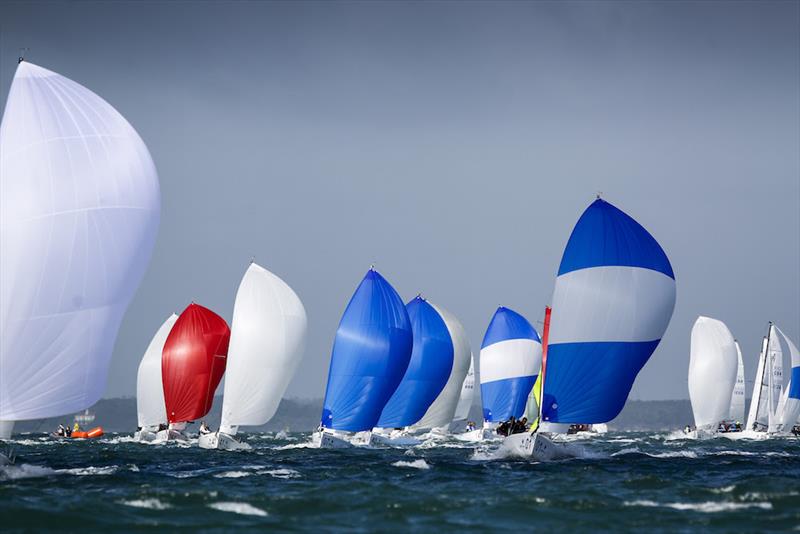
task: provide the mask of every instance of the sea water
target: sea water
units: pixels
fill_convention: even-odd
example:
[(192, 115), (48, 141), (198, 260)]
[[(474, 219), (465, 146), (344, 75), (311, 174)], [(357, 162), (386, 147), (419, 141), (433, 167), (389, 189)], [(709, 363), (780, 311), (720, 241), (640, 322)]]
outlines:
[(201, 450), (194, 443), (140, 444), (125, 435), (112, 434), (98, 440), (77, 441), (55, 440), (40, 434), (22, 435), (10, 443), (17, 457), (15, 466), (0, 467), (0, 530), (30, 529), (119, 531), (157, 527), (209, 530), (274, 528), (286, 531), (480, 531), (492, 529), (615, 531), (733, 531), (800, 530), (800, 438), (760, 440), (688, 440), (679, 434), (611, 433), (572, 440), (573, 459), (548, 463), (501, 457), (496, 442), (474, 444), (446, 438), (429, 439), (414, 447), (337, 450), (310, 449), (310, 433), (244, 434), (254, 449), (234, 452)]

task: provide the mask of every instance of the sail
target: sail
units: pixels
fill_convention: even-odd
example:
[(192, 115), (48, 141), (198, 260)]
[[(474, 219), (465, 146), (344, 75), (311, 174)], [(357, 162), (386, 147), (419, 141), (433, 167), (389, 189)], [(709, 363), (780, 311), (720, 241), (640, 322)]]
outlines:
[(474, 372), (474, 356), (471, 352), (470, 357), (470, 365), (462, 386), (461, 392), (454, 417), (454, 421), (463, 421), (467, 419), (474, 399), (474, 387), (475, 383)]
[(400, 297), (392, 286), (376, 270), (370, 269), (352, 297), (341, 319), (334, 342), (321, 421), (322, 427), (353, 432), (370, 430), (375, 427), (386, 403), (398, 386), (409, 364), (412, 348), (412, 330), (409, 316)]
[(463, 327), (456, 317), (446, 310), (434, 304), (430, 304), (442, 318), (446, 326), (453, 344), (453, 366), (445, 386), (427, 410), (422, 418), (413, 427), (421, 429), (447, 427), (453, 419), (460, 396), (463, 383), (468, 371), (471, 360), (471, 348)]
[(675, 303), (676, 289), (674, 274), (666, 254), (653, 237), (633, 219), (609, 203), (599, 198), (586, 209), (573, 230), (562, 258), (554, 290), (542, 406), (543, 422), (587, 424), (607, 422), (616, 417), (623, 407), (637, 375), (656, 348), (669, 323)]
[(501, 306), (496, 310), (483, 339), (479, 363), (482, 404), (484, 420), (490, 422), (506, 421), (512, 417), (518, 418), (522, 416), (525, 409), (528, 396), (535, 382), (541, 367), (542, 355), (542, 345), (537, 331), (523, 316), (512, 310)]
[(78, 412), (94, 404), (104, 392), (109, 364), (120, 323), (149, 263), (159, 225), (160, 197), (157, 173), (146, 147), (132, 126), (112, 106), (86, 88), (58, 74), (24, 61), (18, 65), (8, 96), (0, 130), (0, 420), (40, 419)]
[(768, 338), (764, 337), (759, 355), (751, 400), (746, 426), (746, 430), (755, 430), (762, 426), (766, 426), (768, 422), (763, 400), (767, 397), (763, 393), (769, 385), (764, 379), (768, 377), (765, 373), (765, 357), (767, 348)]
[(267, 423), (274, 415), (289, 383), (292, 379), (303, 355), (307, 325), (306, 312), (298, 296), (282, 279), (255, 263), (251, 263), (241, 281), (236, 295), (227, 360), (222, 413), (221, 431), (233, 435), (239, 425), (261, 425)]
[(776, 326), (775, 329), (783, 339), (790, 352), (791, 367), (790, 380), (785, 391), (784, 398), (778, 419), (781, 431), (790, 431), (797, 422), (800, 417), (800, 352), (794, 343)]
[(162, 356), (162, 376), (166, 409), (169, 423), (175, 423), (192, 421), (206, 415), (211, 408), (215, 391), (225, 371), (228, 348), (230, 337), (230, 331), (224, 319), (205, 307), (192, 303), (179, 316), (170, 332), (164, 345)]
[(738, 365), (736, 345), (732, 334), (723, 322), (707, 317), (699, 316), (691, 330), (691, 342), (688, 381), (689, 394), (696, 428), (714, 429), (723, 421), (727, 419), (730, 413), (730, 404), (735, 384)]
[(731, 397), (729, 414), (728, 419), (733, 422), (743, 422), (745, 417), (745, 385), (743, 360), (741, 350), (737, 340), (735, 346), (737, 354), (737, 372), (735, 385)]
[(413, 342), (411, 357), (408, 366), (400, 383), (384, 407), (377, 425), (383, 428), (399, 428), (409, 426), (419, 421), (446, 385), (452, 370), (454, 361), (454, 346), (445, 321), (432, 305), (419, 295), (406, 305), (412, 328)]
[(769, 383), (768, 399), (769, 415), (769, 426), (774, 427), (778, 422), (776, 417), (778, 405), (782, 396), (783, 386), (783, 354), (776, 327), (772, 325), (770, 332), (767, 355), (767, 369), (771, 370)]
[(137, 412), (138, 424), (140, 428), (156, 427), (167, 423), (167, 419), (162, 378), (162, 354), (164, 345), (171, 330), (178, 318), (177, 314), (173, 314), (165, 320), (152, 339), (146, 350), (138, 368), (137, 379)]

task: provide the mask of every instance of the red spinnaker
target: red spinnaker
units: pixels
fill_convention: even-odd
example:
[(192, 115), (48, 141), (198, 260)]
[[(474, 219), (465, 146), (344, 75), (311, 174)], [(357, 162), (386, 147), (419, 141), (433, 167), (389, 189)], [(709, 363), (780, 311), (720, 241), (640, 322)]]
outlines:
[(205, 307), (192, 303), (182, 312), (169, 333), (162, 352), (162, 376), (166, 408), (169, 422), (175, 423), (195, 420), (207, 414), (211, 409), (214, 393), (224, 373), (230, 336), (230, 330), (224, 319)]

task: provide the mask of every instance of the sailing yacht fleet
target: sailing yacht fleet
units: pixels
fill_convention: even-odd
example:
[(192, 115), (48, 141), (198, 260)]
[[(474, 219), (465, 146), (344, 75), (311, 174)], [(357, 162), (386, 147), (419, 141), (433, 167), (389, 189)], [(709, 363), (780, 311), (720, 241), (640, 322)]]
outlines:
[[(505, 437), (499, 447), (508, 454), (548, 461), (570, 454), (562, 437), (576, 429), (600, 428), (620, 414), (639, 372), (654, 353), (671, 320), (676, 298), (676, 281), (671, 263), (657, 240), (631, 216), (599, 197), (580, 216), (566, 244), (556, 277), (551, 306), (545, 308), (542, 334), (519, 312), (501, 306), (493, 313), (476, 359), (462, 324), (454, 314), (420, 294), (406, 303), (390, 282), (373, 267), (367, 271), (345, 308), (335, 335), (320, 422), (310, 444), (322, 448), (411, 445), (427, 437), (443, 436), (467, 422), (476, 391), (480, 391), (483, 422), (456, 436), (465, 441), (497, 440), (496, 427), (520, 418), (531, 427)], [(0, 128), (0, 328), (0, 438), (10, 438), (15, 421), (53, 417), (86, 409), (101, 397), (117, 331), (150, 260), (161, 213), (158, 177), (147, 147), (126, 119), (95, 93), (60, 75), (20, 59)], [(248, 448), (239, 428), (263, 425), (273, 418), (304, 354), (308, 319), (301, 299), (283, 279), (251, 261), (235, 294), (231, 326), (213, 310), (193, 302), (165, 319), (146, 348), (137, 372), (137, 441), (159, 443), (194, 439), (189, 426), (209, 413), (224, 375), (220, 429), (202, 428), (197, 441), (201, 448), (229, 450)], [(700, 316), (692, 329), (688, 383), (697, 437), (713, 436), (744, 419), (745, 386), (742, 353), (730, 330), (719, 320)], [(790, 432), (800, 417), (800, 352), (775, 324), (770, 323), (759, 356), (752, 401), (742, 433), (769, 435)], [(783, 353), (790, 355), (791, 369), (784, 387)]]

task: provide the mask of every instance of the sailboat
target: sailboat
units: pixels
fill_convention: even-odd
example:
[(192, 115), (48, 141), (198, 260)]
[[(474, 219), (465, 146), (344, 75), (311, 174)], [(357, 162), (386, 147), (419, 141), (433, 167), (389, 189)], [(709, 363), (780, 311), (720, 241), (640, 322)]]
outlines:
[(162, 379), (162, 353), (166, 340), (179, 316), (173, 313), (162, 324), (152, 339), (147, 348), (140, 363), (137, 374), (137, 423), (138, 429), (134, 435), (134, 440), (148, 442), (156, 439), (156, 433), (168, 424), (164, 396), (164, 391)]
[(778, 422), (777, 411), (782, 392), (782, 350), (775, 325), (771, 321), (768, 326), (767, 334), (762, 341), (762, 347), (759, 357), (750, 408), (745, 429), (750, 433), (766, 433), (774, 430)]
[(405, 305), (391, 284), (372, 267), (354, 293), (341, 319), (334, 342), (320, 427), (312, 438), (312, 445), (323, 448), (340, 448), (371, 444), (371, 431), (376, 425), (387, 402), (397, 388), (408, 367), (412, 350), (412, 327)]
[(211, 449), (232, 449), (250, 448), (247, 444), (235, 439), (240, 425), (264, 425), (273, 417), (289, 383), (292, 379), (303, 355), (307, 326), (306, 312), (300, 298), (282, 279), (255, 263), (251, 263), (238, 288), (233, 314), (230, 344), (228, 351), (220, 431), (199, 435), (199, 447)]
[(691, 332), (691, 343), (688, 382), (689, 393), (695, 424), (697, 437), (710, 437), (717, 433), (720, 423), (728, 419), (731, 409), (731, 401), (737, 377), (738, 361), (736, 344), (732, 334), (723, 322), (708, 317), (700, 316), (695, 322)]
[(405, 306), (411, 323), (413, 342), (411, 356), (408, 366), (400, 383), (384, 407), (373, 436), (392, 443), (402, 438), (403, 430), (421, 420), (428, 409), (444, 389), (447, 384), (454, 366), (455, 347), (453, 339), (443, 317), (432, 304), (421, 296), (418, 296)]
[[(546, 314), (543, 350), (540, 416), (542, 422), (562, 425), (606, 423), (616, 417), (622, 409), (637, 375), (655, 350), (669, 323), (674, 307), (676, 295), (675, 277), (668, 258), (659, 244), (638, 222), (608, 202), (599, 198), (582, 214), (569, 239), (558, 271), (552, 303), (552, 314)], [(507, 437), (500, 448), (508, 454), (545, 461), (571, 455), (567, 445), (552, 439), (543, 429), (534, 428), (533, 432), (517, 434)]]
[(226, 322), (211, 310), (192, 302), (180, 315), (170, 331), (164, 344), (161, 363), (164, 397), (169, 427), (157, 433), (156, 441), (189, 439), (186, 430), (187, 424), (206, 415), (211, 409), (215, 391), (225, 371), (227, 354), (230, 338), (230, 331)]
[(9, 438), (15, 421), (49, 418), (79, 412), (97, 403), (105, 389), (108, 369), (119, 326), (149, 263), (159, 225), (160, 197), (157, 172), (145, 144), (125, 118), (99, 96), (70, 79), (21, 59), (10, 89), (0, 129), (0, 438)]
[(511, 418), (520, 419), (523, 415), (530, 392), (539, 375), (542, 358), (542, 345), (538, 332), (522, 315), (508, 308), (500, 306), (495, 312), (484, 336), (480, 353), (480, 386), (485, 430), (492, 431), (498, 424)]
[(734, 424), (735, 426), (744, 424), (745, 418), (745, 388), (744, 369), (742, 353), (738, 341), (734, 340), (737, 356), (737, 369), (736, 380), (732, 394), (730, 404), (730, 409), (728, 417), (728, 422)]
[(462, 423), (467, 421), (473, 402), (475, 390), (474, 361), (474, 354), (470, 354), (470, 365), (466, 376), (463, 382), (459, 399), (453, 419), (454, 424)]
[(427, 409), (421, 419), (411, 426), (413, 431), (429, 431), (429, 434), (441, 436), (448, 434), (449, 426), (455, 414), (456, 408), (460, 398), (463, 384), (470, 366), (472, 351), (466, 333), (462, 325), (453, 314), (437, 305), (431, 304), (434, 310), (441, 318), (446, 327), (453, 349), (453, 364), (445, 385)]
[(800, 352), (796, 346), (777, 326), (773, 325), (774, 330), (784, 342), (790, 353), (791, 369), (789, 382), (784, 390), (775, 414), (775, 423), (770, 431), (779, 434), (792, 432), (797, 430), (796, 427), (800, 419)]

